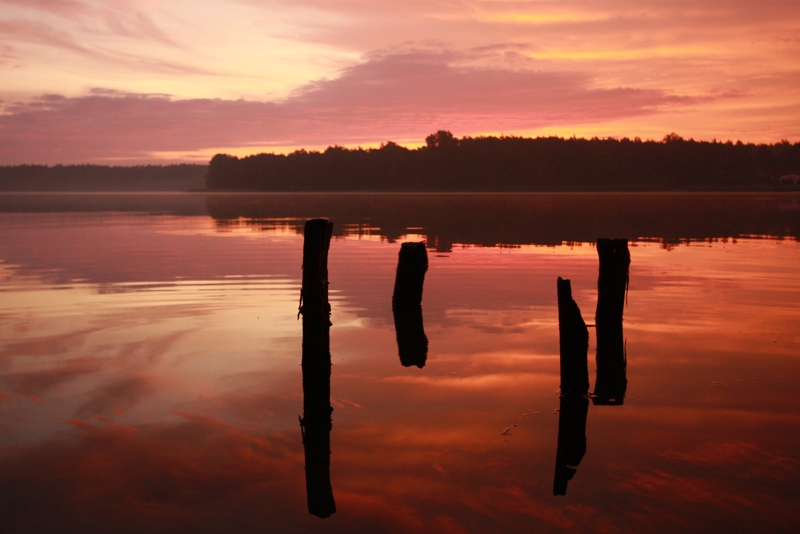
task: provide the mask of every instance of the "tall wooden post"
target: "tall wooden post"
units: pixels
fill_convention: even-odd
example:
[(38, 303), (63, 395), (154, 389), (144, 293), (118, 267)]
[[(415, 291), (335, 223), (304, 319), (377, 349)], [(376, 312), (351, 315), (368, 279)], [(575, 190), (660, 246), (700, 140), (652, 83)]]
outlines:
[(332, 223), (322, 218), (306, 221), (304, 239), (302, 292), (300, 312), (303, 316), (302, 367), (304, 406), (304, 413), (300, 420), (306, 463), (305, 471), (309, 513), (322, 518), (330, 517), (336, 511), (330, 479), (330, 434), (332, 427), (332, 409), (330, 401), (331, 356), (330, 351), (330, 305), (328, 299), (328, 276), (327, 259), (332, 231)]
[(585, 395), (588, 391), (589, 386), (587, 361), (588, 345), (588, 329), (583, 319), (579, 308), (572, 297), (570, 280), (565, 280), (559, 277), (557, 282), (559, 328), (561, 384), (561, 396), (576, 394)]

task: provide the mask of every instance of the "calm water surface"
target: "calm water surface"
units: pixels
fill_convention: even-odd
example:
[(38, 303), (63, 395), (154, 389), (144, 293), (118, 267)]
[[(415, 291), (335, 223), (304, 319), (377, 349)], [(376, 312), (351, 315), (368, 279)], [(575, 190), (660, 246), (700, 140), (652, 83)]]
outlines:
[[(418, 210), (406, 209), (413, 196), (352, 197), (354, 220), (344, 220), (348, 200), (295, 196), (252, 196), (246, 200), (198, 195), (165, 197), (4, 195), (0, 200), (0, 528), (4, 532), (552, 532), (797, 531), (800, 527), (800, 391), (800, 254), (798, 197), (687, 196), (664, 208), (657, 196), (624, 197), (621, 203), (637, 213), (626, 228), (625, 213), (586, 212), (587, 195), (523, 195), (521, 199), (470, 197), (472, 217), (435, 219), (432, 209), (455, 201), (436, 197)], [(559, 415), (559, 346), (556, 277), (572, 279), (573, 295), (587, 323), (594, 323), (599, 259), (593, 241), (600, 237), (629, 237), (632, 262), (624, 325), (627, 354), (627, 394), (622, 406), (589, 405), (586, 426), (586, 452), (564, 496), (553, 496)], [(297, 318), (302, 258), (302, 220), (329, 215), (337, 233), (329, 247), (333, 418), (330, 471), (337, 512), (325, 520), (308, 514), (304, 451), (298, 418), (303, 412), (301, 361), (302, 327)], [(430, 352), (423, 369), (400, 365), (391, 305), (400, 242), (422, 240), (430, 245), (422, 308)], [(678, 220), (642, 221), (648, 205), (658, 215), (691, 204), (714, 206), (708, 220), (683, 231)], [(579, 196), (578, 212), (521, 231), (515, 213), (542, 213)], [(590, 329), (589, 372), (594, 386), (594, 329)], [(369, 214), (363, 206), (391, 206)]]

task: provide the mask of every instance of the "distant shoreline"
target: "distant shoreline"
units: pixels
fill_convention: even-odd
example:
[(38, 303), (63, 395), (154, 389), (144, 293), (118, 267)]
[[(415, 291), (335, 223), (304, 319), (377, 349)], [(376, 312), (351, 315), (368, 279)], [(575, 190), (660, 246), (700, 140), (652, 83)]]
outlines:
[(241, 158), (217, 153), (207, 165), (190, 164), (127, 166), (79, 165), (32, 165), (0, 166), (0, 192), (175, 192), (232, 193), (262, 192), (281, 193), (566, 193), (772, 192), (800, 190), (800, 143), (783, 142), (771, 145), (693, 141), (671, 134), (659, 142), (624, 139), (585, 139), (500, 137), (456, 138), (444, 130), (426, 137), (426, 146), (411, 150), (389, 141), (377, 149), (330, 147), (323, 152), (299, 150), (287, 155), (258, 154)]

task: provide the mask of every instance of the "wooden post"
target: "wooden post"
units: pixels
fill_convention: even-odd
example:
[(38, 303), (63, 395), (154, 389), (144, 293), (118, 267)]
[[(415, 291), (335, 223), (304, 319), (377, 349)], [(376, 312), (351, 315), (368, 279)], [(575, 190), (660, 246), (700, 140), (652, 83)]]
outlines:
[(557, 281), (559, 327), (560, 345), (561, 395), (585, 395), (589, 388), (587, 358), (588, 348), (588, 329), (583, 319), (579, 308), (572, 297), (570, 280), (564, 280), (559, 277)]
[(626, 368), (626, 358), (623, 331), (623, 314), (629, 278), (630, 255), (626, 239), (598, 239), (597, 248), (599, 259), (598, 298), (595, 318), (597, 342), (596, 362), (597, 368), (593, 403), (601, 405), (622, 405), (627, 387)]
[(332, 223), (322, 218), (306, 221), (305, 227), (303, 261), (303, 274), (300, 312), (303, 316), (302, 367), (304, 406), (304, 413), (300, 420), (306, 464), (305, 468), (308, 508), (310, 513), (321, 518), (329, 517), (336, 511), (330, 479), (330, 434), (332, 427), (332, 408), (330, 402), (331, 357), (330, 352), (330, 305), (328, 299), (328, 279), (327, 258), (332, 231)]
[(424, 331), (421, 303), (423, 290), (424, 278), (428, 265), (426, 246), (424, 242), (402, 243), (400, 250), (396, 278), (392, 300), (392, 304), (399, 355), (402, 365), (407, 367), (413, 365), (422, 368), (426, 363), (428, 348), (428, 340)]
[(589, 386), (587, 361), (588, 345), (588, 330), (577, 305), (572, 297), (570, 281), (558, 277), (557, 284), (560, 348), (561, 391), (556, 464), (553, 491), (555, 495), (566, 495), (568, 481), (572, 479), (586, 451), (586, 423), (588, 411), (588, 400), (587, 395)]

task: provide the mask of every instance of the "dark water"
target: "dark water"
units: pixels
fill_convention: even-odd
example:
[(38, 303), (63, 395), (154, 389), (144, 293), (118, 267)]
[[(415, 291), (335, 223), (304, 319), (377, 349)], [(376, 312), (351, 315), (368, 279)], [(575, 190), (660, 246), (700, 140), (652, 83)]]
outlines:
[[(4, 532), (553, 532), (796, 531), (800, 525), (800, 397), (796, 382), (800, 372), (800, 198), (796, 195), (154, 195), (29, 195), (0, 195), (0, 528)], [(627, 387), (622, 405), (564, 404), (559, 398), (559, 336), (556, 278), (570, 279), (574, 298), (586, 323), (594, 324), (599, 260), (594, 242), (599, 237), (628, 237), (631, 262), (624, 325)], [(329, 257), (331, 383), (330, 479), (336, 512), (324, 520), (308, 513), (303, 437), (298, 418), (303, 415), (302, 322), (298, 317), (305, 219), (326, 216), (335, 222)], [(429, 352), (423, 368), (401, 366), (391, 302), (401, 241), (429, 243), (422, 307)], [(585, 449), (563, 496), (553, 496), (560, 421), (580, 438), (585, 432)], [(596, 388), (596, 329), (589, 327), (589, 392)]]

